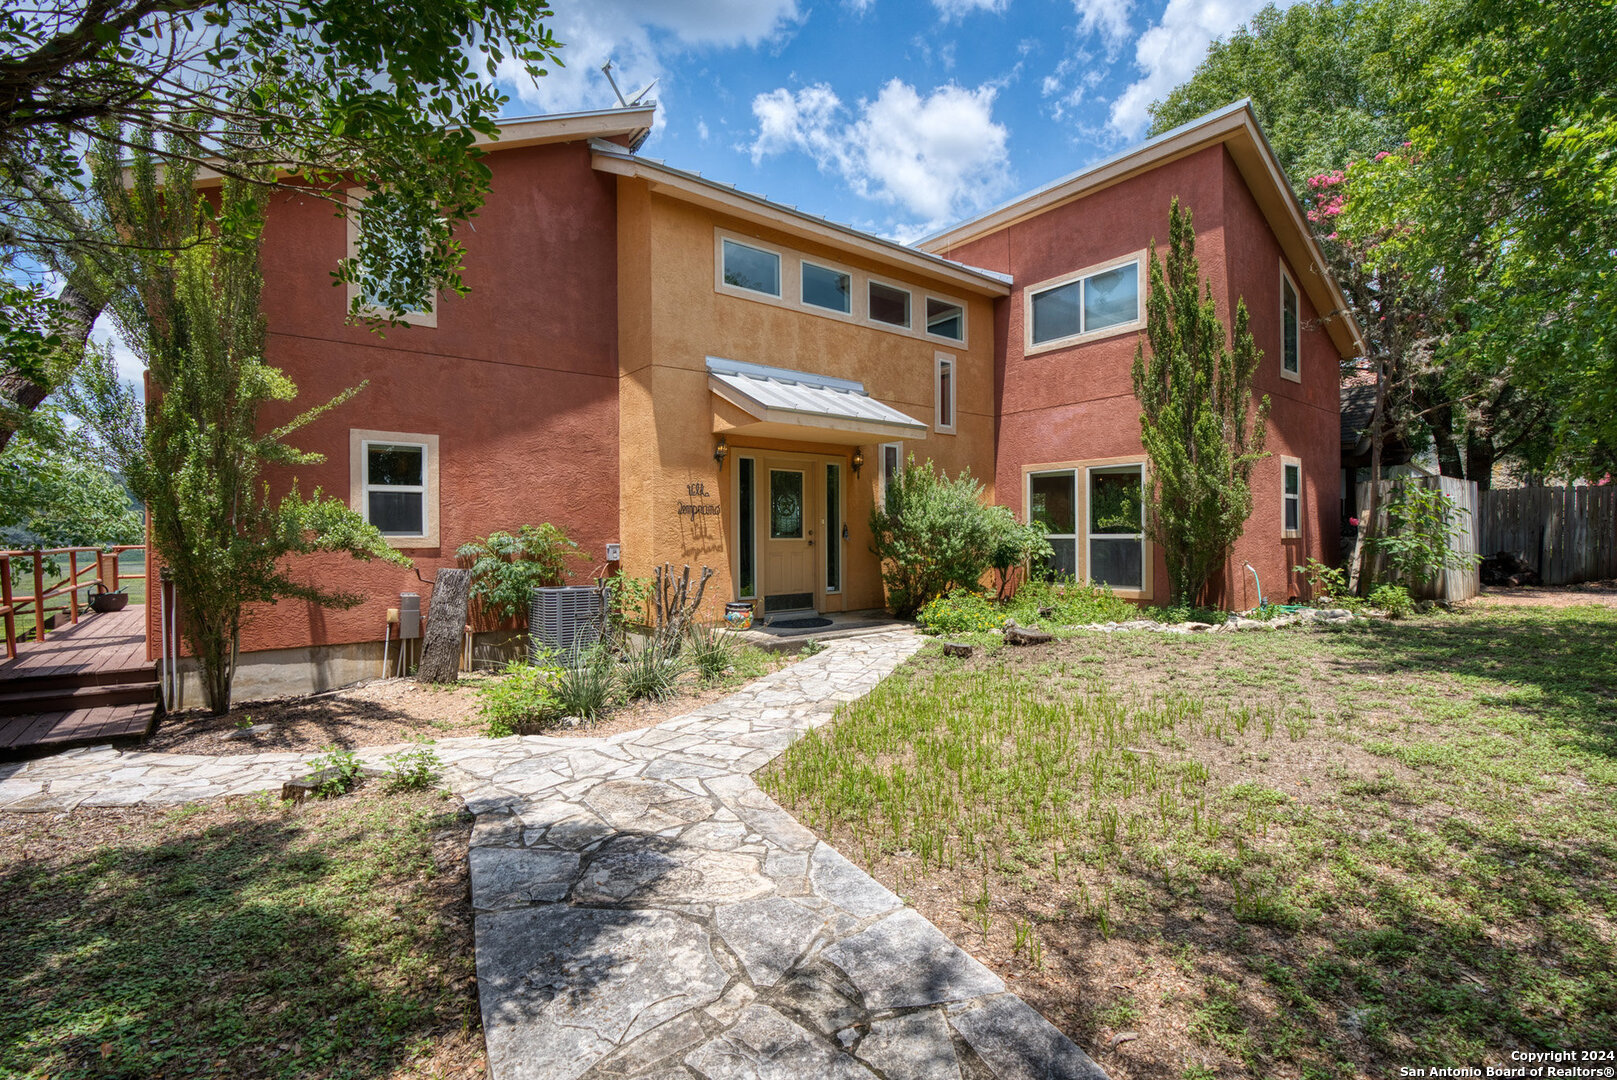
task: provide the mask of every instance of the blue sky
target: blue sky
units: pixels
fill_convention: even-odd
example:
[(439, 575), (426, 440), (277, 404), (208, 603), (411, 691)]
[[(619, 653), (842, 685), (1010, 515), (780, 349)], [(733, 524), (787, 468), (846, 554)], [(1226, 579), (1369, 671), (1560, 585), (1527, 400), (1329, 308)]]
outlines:
[(817, 214), (908, 241), (1109, 155), (1144, 138), (1149, 106), (1194, 70), (1211, 39), (1228, 33), (1262, 6), (1254, 0), (554, 0), (553, 32), (565, 45), (566, 67), (537, 82), (502, 79), (512, 116), (610, 106), (616, 99), (599, 69), (608, 57), (626, 95), (657, 77), (658, 128), (641, 152)]

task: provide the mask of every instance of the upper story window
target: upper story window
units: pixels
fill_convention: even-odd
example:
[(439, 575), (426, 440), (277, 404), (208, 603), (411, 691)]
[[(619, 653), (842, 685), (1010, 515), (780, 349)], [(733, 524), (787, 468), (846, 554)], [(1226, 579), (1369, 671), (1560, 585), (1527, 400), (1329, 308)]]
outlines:
[(1301, 327), (1299, 294), (1290, 276), (1282, 265), (1281, 270), (1281, 375), (1300, 382), (1300, 339)]
[(850, 274), (803, 260), (801, 264), (801, 296), (804, 304), (846, 314), (851, 313), (852, 291), (852, 278)]
[(911, 324), (911, 294), (906, 290), (872, 280), (868, 284), (868, 312), (870, 320), (908, 329)]
[(781, 256), (776, 253), (725, 239), (722, 244), (723, 258), (722, 280), (728, 285), (776, 297), (781, 296)]
[(964, 308), (960, 305), (929, 296), (926, 301), (927, 309), (927, 333), (958, 342), (964, 342)]
[(953, 433), (955, 429), (955, 368), (954, 357), (939, 352), (935, 358), (935, 430), (941, 433)]
[(422, 229), (408, 227), (399, 214), (390, 213), (385, 198), (370, 203), (370, 194), (363, 188), (350, 188), (347, 193), (351, 204), (369, 203), (364, 212), (382, 220), (377, 220), (368, 241), (373, 248), (362, 255), (360, 225), (355, 212), (347, 216), (346, 258), (360, 265), (359, 280), (348, 283), (348, 299), (351, 307), (357, 299), (360, 312), (375, 316), (385, 316), (391, 311), (398, 320), (412, 325), (437, 327), (436, 295), (414, 297), (400, 296), (408, 279), (397, 270), (407, 259), (420, 265), (423, 254), (431, 250), (438, 237), (432, 235), (432, 228), (448, 226), (437, 220)]
[(363, 430), (350, 430), (351, 485), (350, 506), (381, 531), (392, 547), (436, 547), (438, 543), (437, 436)]
[(1029, 287), (1026, 292), (1027, 348), (1054, 347), (1093, 337), (1107, 336), (1139, 328), (1142, 324), (1140, 276), (1144, 253), (1137, 253), (1128, 257)]

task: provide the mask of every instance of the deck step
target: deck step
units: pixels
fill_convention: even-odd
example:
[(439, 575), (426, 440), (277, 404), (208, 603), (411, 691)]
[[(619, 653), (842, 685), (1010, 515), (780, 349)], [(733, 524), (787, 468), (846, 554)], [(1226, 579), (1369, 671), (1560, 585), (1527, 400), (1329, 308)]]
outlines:
[(157, 665), (152, 662), (101, 671), (76, 671), (36, 674), (13, 674), (8, 677), (0, 676), (0, 689), (8, 693), (77, 688), (83, 686), (99, 686), (141, 683), (157, 684), (159, 680)]
[(153, 702), (98, 706), (15, 716), (0, 716), (0, 761), (38, 756), (77, 746), (104, 744), (128, 744), (147, 737), (155, 724), (157, 705)]
[(7, 683), (5, 692), (0, 692), (0, 716), (17, 716), (142, 703), (156, 704), (158, 700), (158, 686), (155, 679), (145, 681), (92, 685), (49, 687), (23, 687), (16, 683)]

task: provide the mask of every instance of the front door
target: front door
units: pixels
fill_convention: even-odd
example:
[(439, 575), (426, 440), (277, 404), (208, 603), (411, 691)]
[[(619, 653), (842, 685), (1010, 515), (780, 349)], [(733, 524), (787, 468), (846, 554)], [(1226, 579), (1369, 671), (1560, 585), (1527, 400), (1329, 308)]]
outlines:
[(795, 610), (813, 610), (815, 603), (818, 556), (816, 529), (820, 522), (815, 468), (811, 462), (791, 459), (764, 460), (762, 498), (758, 501), (757, 535), (763, 540), (762, 576), (763, 610), (765, 614)]

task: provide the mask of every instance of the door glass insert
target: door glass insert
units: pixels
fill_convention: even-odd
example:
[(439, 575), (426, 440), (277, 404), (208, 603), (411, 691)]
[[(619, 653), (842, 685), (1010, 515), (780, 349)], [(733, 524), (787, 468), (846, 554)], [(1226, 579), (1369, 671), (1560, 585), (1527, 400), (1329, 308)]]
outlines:
[(840, 567), (841, 537), (843, 525), (840, 515), (840, 466), (830, 463), (826, 467), (826, 499), (825, 503), (826, 523), (824, 543), (826, 554), (826, 581), (825, 588), (827, 592), (840, 592)]
[(771, 539), (803, 539), (803, 474), (796, 471), (770, 470), (770, 499), (769, 514)]

